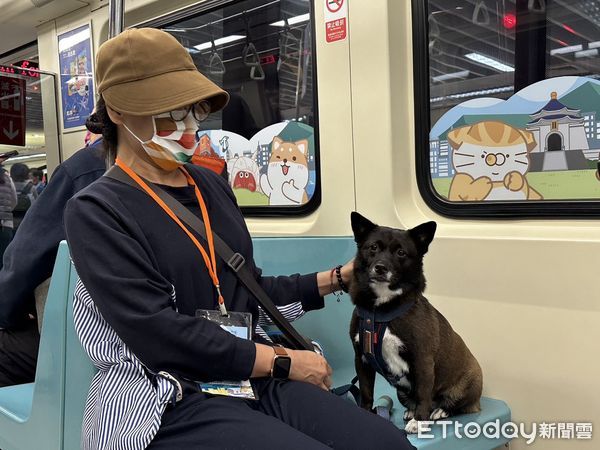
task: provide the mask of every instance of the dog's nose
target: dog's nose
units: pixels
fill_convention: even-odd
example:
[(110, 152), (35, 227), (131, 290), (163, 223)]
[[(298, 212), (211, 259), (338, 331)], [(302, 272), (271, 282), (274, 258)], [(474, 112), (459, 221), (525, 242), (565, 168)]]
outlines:
[(284, 158), (283, 160), (284, 164), (287, 163), (287, 159)]
[(375, 264), (374, 269), (375, 273), (378, 275), (383, 275), (387, 273), (387, 268), (385, 265), (378, 263), (379, 264)]

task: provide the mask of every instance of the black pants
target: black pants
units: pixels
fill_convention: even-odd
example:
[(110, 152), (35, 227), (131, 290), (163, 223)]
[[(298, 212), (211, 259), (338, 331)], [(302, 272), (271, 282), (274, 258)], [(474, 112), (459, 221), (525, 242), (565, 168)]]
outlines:
[(4, 330), (0, 330), (0, 387), (34, 382), (39, 342), (40, 337), (38, 330), (37, 320), (28, 320), (26, 324), (16, 329)]
[(388, 449), (401, 450), (415, 449), (406, 438), (406, 433), (389, 422), (313, 385), (294, 381), (281, 382), (270, 379), (260, 379), (255, 382), (259, 397), (256, 401), (198, 394), (189, 395), (164, 413), (161, 428), (147, 450), (181, 450), (202, 449), (311, 450), (332, 448), (348, 450)]

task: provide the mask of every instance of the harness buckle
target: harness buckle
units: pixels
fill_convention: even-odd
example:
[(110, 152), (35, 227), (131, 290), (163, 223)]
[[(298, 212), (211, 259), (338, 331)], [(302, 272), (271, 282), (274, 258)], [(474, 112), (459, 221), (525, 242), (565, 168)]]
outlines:
[(227, 262), (228, 266), (235, 272), (237, 273), (242, 267), (245, 263), (245, 259), (241, 254), (236, 252), (231, 257)]

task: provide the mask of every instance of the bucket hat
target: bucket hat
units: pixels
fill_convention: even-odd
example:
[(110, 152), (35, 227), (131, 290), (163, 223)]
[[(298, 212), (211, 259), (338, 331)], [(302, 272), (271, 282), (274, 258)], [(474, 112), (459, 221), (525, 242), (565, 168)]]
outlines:
[(212, 112), (219, 111), (225, 107), (229, 99), (229, 94), (207, 78), (198, 71), (188, 51), (170, 34), (161, 30), (152, 28), (135, 28), (127, 30), (102, 44), (98, 51), (96, 61), (96, 80), (99, 93), (110, 107), (119, 112), (139, 116), (153, 115), (177, 109), (204, 100), (208, 101)]

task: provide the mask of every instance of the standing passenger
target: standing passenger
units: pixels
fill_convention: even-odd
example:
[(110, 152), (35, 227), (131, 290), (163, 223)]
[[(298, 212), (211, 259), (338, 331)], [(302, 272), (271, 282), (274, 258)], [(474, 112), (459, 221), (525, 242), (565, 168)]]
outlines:
[(11, 179), (5, 169), (0, 166), (0, 270), (2, 267), (2, 257), (13, 236), (13, 214), (12, 212), (17, 203), (17, 196), (15, 187)]
[(11, 165), (10, 174), (15, 186), (17, 194), (17, 203), (13, 211), (14, 230), (17, 230), (26, 213), (37, 198), (38, 193), (34, 188), (33, 184), (29, 177), (30, 172), (27, 165), (20, 163)]
[[(103, 44), (97, 53), (96, 76), (100, 97), (95, 115), (103, 120), (104, 143), (122, 168), (141, 189), (105, 176), (69, 200), (65, 214), (65, 225), (71, 253), (80, 278), (74, 302), (75, 327), (85, 348), (99, 371), (92, 382), (85, 410), (82, 439), (83, 449), (173, 449), (228, 448), (273, 449), (412, 449), (403, 429), (328, 392), (331, 370), (325, 359), (314, 352), (284, 349), (291, 364), (276, 371), (278, 378), (271, 377), (276, 352), (267, 340), (238, 338), (208, 319), (194, 317), (198, 309), (217, 310), (221, 292), (228, 311), (252, 313), (252, 330), (258, 327), (259, 306), (230, 268), (215, 257), (213, 244), (174, 220), (146, 190), (146, 180), (161, 186), (204, 222), (209, 238), (213, 230), (241, 255), (276, 305), (302, 312), (323, 308), (323, 297), (337, 287), (337, 281), (330, 284), (329, 272), (266, 278), (254, 264), (251, 238), (229, 185), (211, 170), (187, 164), (196, 146), (194, 137), (198, 122), (226, 106), (228, 95), (198, 72), (188, 52), (171, 35), (156, 29), (130, 29)], [(193, 380), (241, 380), (250, 379), (259, 397), (255, 400), (202, 394)], [(351, 262), (342, 269), (342, 276), (348, 283), (352, 270)]]

